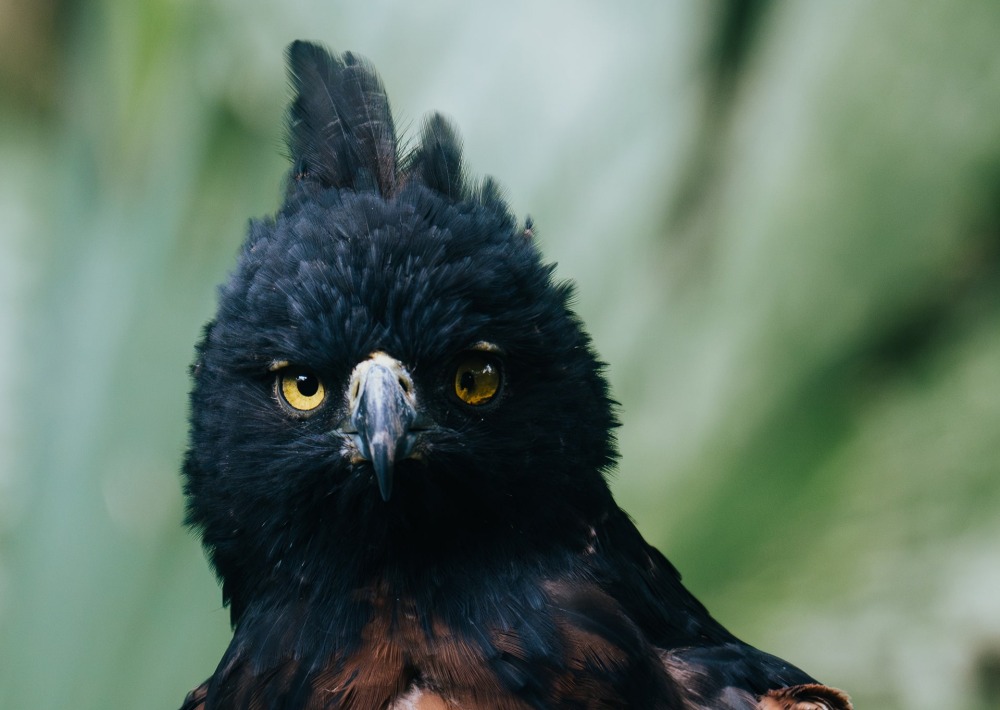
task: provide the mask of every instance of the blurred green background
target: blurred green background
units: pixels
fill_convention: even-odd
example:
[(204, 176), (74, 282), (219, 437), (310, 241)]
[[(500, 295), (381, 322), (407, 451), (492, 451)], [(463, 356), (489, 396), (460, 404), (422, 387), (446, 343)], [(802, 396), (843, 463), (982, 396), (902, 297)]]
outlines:
[(276, 208), (285, 164), (281, 146), (286, 88), (282, 50), (293, 38), (310, 38), (367, 55), (381, 71), (403, 128), (435, 109), (451, 115), (463, 130), (470, 169), (502, 180), (517, 212), (535, 217), (543, 250), (579, 288), (578, 306), (596, 340), (623, 408), (622, 463), (614, 489), (649, 539), (668, 552), (694, 590), (735, 633), (852, 692), (859, 708), (1000, 708), (1000, 4), (993, 0), (940, 2), (721, 0), (465, 3), (0, 0), (0, 439), (0, 708), (172, 708), (215, 667), (229, 636), (227, 613), (197, 541), (183, 527), (178, 467), (185, 440), (187, 364), (249, 219)]

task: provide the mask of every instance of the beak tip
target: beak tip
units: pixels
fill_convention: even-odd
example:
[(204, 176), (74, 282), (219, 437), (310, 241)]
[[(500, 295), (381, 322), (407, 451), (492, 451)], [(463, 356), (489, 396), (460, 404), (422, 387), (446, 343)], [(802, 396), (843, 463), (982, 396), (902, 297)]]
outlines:
[(376, 476), (380, 494), (383, 501), (387, 503), (390, 499), (392, 494), (392, 490), (391, 473), (389, 476), (381, 475)]
[(392, 495), (393, 481), (393, 463), (386, 457), (379, 457), (373, 460), (375, 476), (381, 497), (384, 502), (388, 502)]

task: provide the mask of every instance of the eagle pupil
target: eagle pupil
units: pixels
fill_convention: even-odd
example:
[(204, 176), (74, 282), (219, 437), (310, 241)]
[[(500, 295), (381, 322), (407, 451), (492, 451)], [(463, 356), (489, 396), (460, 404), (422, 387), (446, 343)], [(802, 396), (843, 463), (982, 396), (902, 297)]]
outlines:
[(311, 397), (317, 393), (319, 388), (319, 379), (312, 375), (303, 373), (296, 376), (296, 382), (299, 393), (305, 397)]
[(465, 391), (470, 392), (474, 391), (476, 383), (475, 375), (471, 371), (467, 371), (462, 374), (460, 380), (460, 387)]

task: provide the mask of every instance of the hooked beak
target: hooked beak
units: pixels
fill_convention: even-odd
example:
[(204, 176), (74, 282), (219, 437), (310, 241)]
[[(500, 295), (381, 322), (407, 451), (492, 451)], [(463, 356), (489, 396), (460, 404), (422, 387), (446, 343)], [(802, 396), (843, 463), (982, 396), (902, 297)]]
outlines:
[(372, 463), (382, 499), (387, 502), (391, 496), (395, 463), (412, 455), (417, 436), (411, 429), (417, 416), (413, 383), (403, 364), (384, 353), (378, 352), (354, 368), (349, 386), (351, 424), (355, 432), (355, 442), (361, 457)]

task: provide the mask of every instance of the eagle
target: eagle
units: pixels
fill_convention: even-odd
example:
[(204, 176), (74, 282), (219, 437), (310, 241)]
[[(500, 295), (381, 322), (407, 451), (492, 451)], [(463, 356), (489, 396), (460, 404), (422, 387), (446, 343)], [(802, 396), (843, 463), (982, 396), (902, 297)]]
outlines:
[(371, 64), (353, 53), (335, 54), (316, 44), (296, 40), (286, 51), (294, 97), (288, 112), (288, 151), (292, 162), (283, 203), (275, 215), (251, 222), (235, 268), (219, 291), (217, 313), (204, 329), (192, 368), (189, 444), (183, 468), (188, 524), (200, 535), (232, 616), (233, 639), (212, 676), (186, 697), (184, 710), (274, 709), (447, 710), (579, 708), (840, 710), (851, 707), (848, 697), (785, 661), (746, 644), (727, 631), (683, 585), (676, 567), (646, 541), (613, 498), (605, 478), (616, 463), (616, 405), (584, 324), (571, 308), (572, 285), (554, 278), (554, 266), (543, 261), (530, 220), (516, 220), (496, 182), (467, 175), (458, 134), (440, 114), (428, 118), (410, 147), (398, 139), (385, 90)]

